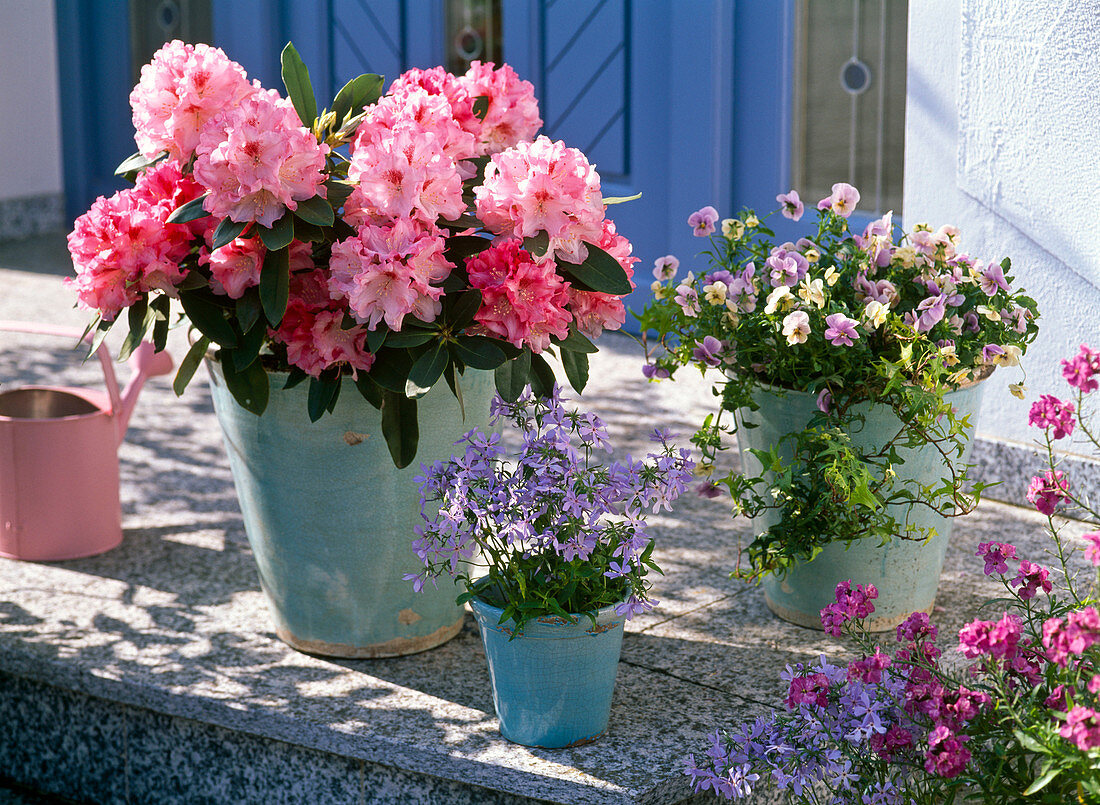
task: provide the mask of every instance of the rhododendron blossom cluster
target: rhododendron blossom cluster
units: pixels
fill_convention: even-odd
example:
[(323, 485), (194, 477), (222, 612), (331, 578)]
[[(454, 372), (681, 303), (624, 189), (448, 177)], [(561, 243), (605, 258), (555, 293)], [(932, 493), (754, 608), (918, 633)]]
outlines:
[(621, 297), (633, 289), (631, 246), (606, 216), (599, 175), (579, 150), (537, 135), (542, 123), (532, 86), (508, 66), (474, 62), (464, 75), (415, 68), (398, 77), (383, 96), (383, 77), (366, 75), (349, 82), (319, 115), (304, 63), (290, 44), (281, 56), (286, 95), (263, 87), (219, 49), (173, 41), (156, 52), (130, 97), (138, 152), (118, 169), (137, 186), (98, 201), (77, 221), (69, 242), (77, 277), (69, 281), (82, 307), (96, 313), (98, 329), (105, 331), (126, 307), (145, 306), (142, 316), (129, 316), (133, 344), (152, 329), (161, 349), (174, 299), (198, 334), (176, 384), (182, 389), (211, 345), (238, 402), (259, 414), (266, 404), (267, 371), (291, 371), (291, 383), (309, 378), (314, 419), (333, 403), (343, 375), (374, 405), (408, 406), (445, 376), (452, 389), (466, 368), (497, 369), (525, 352), (535, 357), (522, 363), (540, 395), (549, 393), (541, 353), (561, 356), (570, 383), (584, 385), (590, 339), (626, 321)]

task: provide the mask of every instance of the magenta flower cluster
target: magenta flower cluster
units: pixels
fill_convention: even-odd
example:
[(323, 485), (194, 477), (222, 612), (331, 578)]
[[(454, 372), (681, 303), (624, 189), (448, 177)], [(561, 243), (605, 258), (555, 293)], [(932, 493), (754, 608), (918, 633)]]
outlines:
[(478, 566), (509, 602), (519, 603), (557, 596), (564, 590), (592, 585), (595, 595), (606, 590), (615, 596), (610, 602), (580, 600), (578, 612), (616, 602), (618, 613), (628, 618), (653, 606), (644, 580), (652, 547), (646, 524), (647, 514), (669, 509), (691, 480), (694, 465), (687, 450), (672, 448), (668, 431), (656, 431), (651, 437), (663, 448), (640, 462), (628, 456), (604, 465), (595, 460), (596, 452), (612, 452), (606, 429), (598, 416), (565, 409), (557, 386), (550, 400), (536, 399), (527, 390), (514, 404), (497, 397), (492, 404), (493, 421), (510, 420), (522, 440), (515, 454), (508, 456), (500, 435), (471, 430), (461, 439), (462, 455), (427, 466), (419, 478), (424, 522), (412, 547), (425, 569), (405, 576), (418, 591), (444, 573), (462, 581), (471, 592), (479, 580), (471, 575)]

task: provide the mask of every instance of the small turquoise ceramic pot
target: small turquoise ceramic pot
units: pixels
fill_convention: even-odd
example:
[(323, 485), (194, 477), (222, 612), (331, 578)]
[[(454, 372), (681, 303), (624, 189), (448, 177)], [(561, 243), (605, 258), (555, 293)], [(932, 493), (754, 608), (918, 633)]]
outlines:
[(587, 615), (574, 615), (572, 622), (560, 617), (548, 616), (529, 621), (522, 632), (513, 639), (515, 621), (500, 622), (503, 610), (474, 597), (470, 602), (479, 625), (491, 676), (495, 706), (500, 722), (500, 733), (508, 740), (522, 745), (546, 748), (561, 748), (590, 742), (604, 733), (607, 728), (624, 630), (624, 618), (611, 606), (597, 611), (595, 626)]

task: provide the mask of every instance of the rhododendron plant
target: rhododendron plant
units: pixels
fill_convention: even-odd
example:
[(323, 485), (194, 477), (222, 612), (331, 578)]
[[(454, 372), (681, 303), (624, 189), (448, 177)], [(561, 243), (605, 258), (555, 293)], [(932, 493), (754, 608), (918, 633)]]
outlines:
[(128, 310), (127, 354), (150, 332), (156, 348), (163, 350), (171, 318), (181, 313), (196, 331), (174, 385), (181, 394), (210, 347), (237, 402), (258, 415), (266, 408), (271, 371), (285, 387), (308, 380), (310, 419), (332, 410), (345, 380), (382, 413), (383, 429), (395, 463), (406, 466), (417, 452), (416, 400), (443, 380), (461, 400), (460, 380), (466, 369), (496, 370), (498, 391), (513, 401), (527, 384), (549, 395), (554, 375), (543, 355), (559, 357), (570, 383), (580, 391), (587, 379), (591, 339), (625, 322), (622, 296), (633, 288), (631, 245), (604, 215), (607, 204), (598, 174), (580, 151), (536, 134), (542, 125), (532, 87), (507, 66), (473, 62), (465, 76), (414, 68), (396, 79), (384, 97), (382, 76), (364, 75), (349, 82), (319, 115), (306, 67), (291, 44), (281, 54), (286, 98), (252, 80), (218, 48), (172, 41), (156, 52), (130, 97), (138, 152), (118, 168), (136, 186), (96, 202), (77, 222), (68, 242), (77, 276), (69, 281), (82, 308), (95, 312), (95, 347), (124, 310)]
[[(826, 661), (789, 667), (782, 677), (789, 687), (785, 710), (713, 736), (705, 756), (689, 758), (687, 771), (698, 790), (711, 790), (727, 798), (741, 798), (768, 781), (799, 803), (934, 805), (951, 801), (1005, 805), (1021, 803), (1100, 803), (1100, 592), (1098, 580), (1100, 533), (1090, 532), (1075, 541), (1053, 511), (1043, 508), (1051, 541), (1039, 559), (1054, 560), (1053, 568), (1019, 556), (1017, 546), (994, 541), (980, 543), (976, 552), (986, 576), (999, 580), (1004, 593), (986, 602), (950, 643), (925, 613), (914, 613), (896, 629), (896, 645), (891, 652), (863, 628), (874, 608), (875, 588), (846, 581), (837, 587), (836, 600), (820, 613), (827, 632), (854, 636), (861, 655), (844, 666)], [(1083, 347), (1065, 375), (1075, 390), (1073, 403), (1044, 394), (1032, 409), (1031, 424), (1042, 428), (1050, 476), (1058, 459), (1053, 447), (1071, 431), (1080, 435), (1078, 444), (1100, 454), (1100, 441), (1090, 414), (1082, 410), (1095, 386), (1088, 381), (1100, 371), (1089, 348)], [(1100, 510), (1073, 493), (1068, 482), (1063, 497), (1066, 515), (1098, 521)]]
[[(943, 395), (987, 376), (997, 366), (1015, 366), (1038, 331), (1036, 302), (1011, 287), (1010, 262), (990, 263), (963, 253), (957, 228), (918, 225), (908, 234), (899, 233), (889, 212), (858, 231), (849, 226), (861, 196), (853, 186), (839, 182), (816, 205), (817, 224), (795, 242), (777, 243), (773, 232), (750, 210), (722, 222), (719, 235), (716, 210), (706, 206), (687, 219), (696, 236), (709, 237), (709, 268), (681, 275), (674, 257), (657, 258), (653, 301), (639, 318), (643, 330), (657, 333), (644, 374), (656, 381), (688, 365), (721, 372), (714, 389), (721, 400), (719, 411), (708, 417), (694, 439), (702, 451), (701, 471), (709, 476), (699, 489), (712, 496), (722, 487), (732, 495), (735, 512), (771, 522), (739, 555), (738, 573), (753, 579), (811, 559), (832, 540), (927, 538), (931, 531), (909, 514), (930, 509), (946, 517), (967, 513), (976, 505), (983, 485), (970, 483), (960, 458), (974, 424), (959, 417)], [(741, 412), (759, 410), (759, 395), (793, 392), (812, 394), (819, 412), (803, 429), (788, 431), (770, 453), (757, 456), (765, 471), (755, 475), (715, 472), (725, 436), (736, 431)], [(942, 480), (924, 486), (895, 482), (901, 450), (932, 445), (942, 457)], [(865, 450), (853, 443), (852, 434), (862, 429), (864, 411), (890, 409), (900, 422), (895, 437)], [(799, 222), (809, 207), (794, 190), (776, 197), (781, 209), (771, 214)], [(1037, 480), (1034, 498), (1053, 506), (1061, 492), (1056, 479)], [(1046, 402), (1032, 417), (1061, 422), (1069, 412)], [(1079, 360), (1066, 372), (1084, 377)]]
[(460, 604), (476, 595), (504, 609), (502, 620), (514, 619), (520, 632), (527, 621), (543, 616), (572, 617), (613, 605), (626, 619), (653, 607), (645, 574), (657, 568), (651, 557), (654, 544), (645, 527), (648, 512), (668, 511), (691, 479), (693, 466), (688, 450), (669, 445), (670, 434), (659, 429), (651, 437), (661, 448), (640, 462), (628, 456), (602, 465), (597, 454), (613, 452), (604, 425), (597, 415), (564, 408), (557, 385), (548, 400), (537, 399), (527, 390), (515, 403), (496, 397), (491, 408), (495, 421), (506, 420), (521, 434), (522, 444), (513, 456), (506, 453), (499, 433), (468, 432), (459, 443), (465, 453), (424, 468), (419, 479), (424, 523), (412, 547), (424, 565), (422, 573), (405, 576), (418, 591), (445, 575), (461, 581)]

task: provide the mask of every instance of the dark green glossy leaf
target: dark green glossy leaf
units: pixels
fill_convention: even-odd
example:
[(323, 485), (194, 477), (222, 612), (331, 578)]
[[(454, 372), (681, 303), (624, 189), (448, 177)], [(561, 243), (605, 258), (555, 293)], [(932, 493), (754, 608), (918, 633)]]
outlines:
[(200, 289), (209, 287), (209, 280), (204, 274), (196, 270), (190, 270), (183, 279), (176, 287), (176, 291), (187, 291)]
[(270, 251), (276, 251), (288, 247), (294, 237), (293, 216), (287, 212), (269, 228), (257, 225), (256, 230), (265, 246)]
[(223, 347), (234, 348), (237, 344), (237, 335), (225, 316), (224, 309), (202, 297), (198, 291), (179, 292), (179, 298), (185, 313), (195, 328), (212, 341)]
[(472, 235), (462, 235), (447, 238), (446, 242), (445, 257), (450, 261), (456, 263), (460, 262), (464, 263), (466, 259), (479, 253), (490, 247), (492, 243), (489, 239)]
[(241, 372), (250, 366), (253, 362), (257, 360), (266, 335), (266, 327), (263, 322), (257, 321), (250, 330), (246, 331), (239, 339), (238, 347), (232, 350), (224, 350), (223, 354), (230, 354), (235, 371)]
[(292, 366), (289, 371), (287, 379), (283, 386), (284, 390), (292, 389), (308, 378), (309, 376), (305, 371), (296, 366)]
[(494, 340), (481, 336), (460, 336), (451, 345), (451, 350), (455, 357), (471, 368), (487, 370), (495, 369), (503, 364), (507, 360), (507, 356)]
[(584, 352), (565, 350), (561, 350), (560, 357), (568, 381), (574, 390), (579, 393), (583, 392), (589, 378), (589, 361), (588, 354)]
[(244, 294), (236, 301), (236, 315), (240, 329), (245, 333), (251, 329), (259, 318), (262, 312), (262, 305), (257, 288), (252, 287), (246, 290)]
[(458, 333), (464, 330), (473, 320), (482, 303), (482, 294), (480, 290), (472, 288), (462, 293), (444, 296), (443, 305), (443, 315), (452, 333)]
[(558, 269), (566, 274), (573, 284), (585, 290), (624, 296), (632, 290), (629, 279), (620, 264), (605, 251), (592, 244), (587, 244), (588, 258), (580, 265), (562, 260), (557, 261)]
[(483, 95), (475, 97), (472, 107), (473, 114), (483, 121), (488, 111), (489, 103), (489, 97)]
[(451, 362), (446, 367), (444, 371), (444, 377), (450, 389), (458, 402), (461, 420), (465, 423), (466, 415), (463, 394), (460, 381), (460, 374), (456, 369), (455, 363)]
[(436, 340), (425, 353), (415, 361), (409, 371), (405, 392), (408, 397), (418, 398), (426, 394), (442, 375), (449, 361), (449, 355), (444, 341)]
[(380, 323), (374, 330), (368, 330), (366, 342), (368, 351), (372, 353), (376, 353), (381, 349), (391, 332), (385, 325)]
[(290, 277), (288, 249), (282, 248), (276, 251), (269, 251), (265, 257), (260, 277), (259, 296), (267, 321), (274, 327), (278, 327), (285, 313), (289, 299)]
[(531, 354), (531, 366), (530, 383), (534, 394), (540, 397), (549, 397), (552, 392), (556, 382), (556, 378), (552, 368), (541, 355)]
[(323, 242), (326, 238), (325, 231), (320, 227), (306, 222), (296, 217), (294, 220), (294, 238), (305, 243), (310, 243)]
[(292, 43), (288, 42), (281, 54), (281, 70), (284, 85), (302, 124), (308, 128), (312, 127), (317, 115), (317, 108), (308, 70)]
[(86, 360), (92, 357), (98, 350), (113, 325), (115, 320), (108, 321), (100, 319), (90, 343), (88, 352), (84, 360)]
[(367, 372), (359, 371), (355, 380), (356, 387), (363, 398), (376, 409), (382, 408), (383, 400), (383, 390), (370, 376)]
[(578, 331), (575, 326), (571, 326), (567, 337), (561, 340), (553, 339), (553, 341), (556, 345), (560, 346), (563, 351), (572, 351), (592, 354), (599, 350), (588, 337)]
[(375, 354), (377, 358), (371, 368), (370, 375), (377, 384), (387, 391), (404, 395), (409, 372), (412, 365), (412, 359), (407, 349), (391, 349), (387, 348)]
[(118, 360), (123, 361), (127, 359), (142, 341), (146, 332), (151, 325), (155, 315), (149, 308), (147, 295), (143, 295), (127, 309), (129, 330), (119, 350)]
[(328, 408), (333, 398), (338, 392), (338, 388), (340, 384), (340, 375), (336, 373), (324, 373), (319, 377), (311, 378), (309, 383), (307, 410), (311, 422), (317, 422)]
[(476, 216), (464, 213), (457, 218), (452, 220), (448, 219), (440, 219), (438, 223), (442, 226), (452, 229), (461, 230), (472, 228), (476, 229), (481, 227), (482, 223)]
[(536, 235), (523, 239), (523, 247), (535, 257), (541, 257), (545, 255), (549, 247), (549, 237), (546, 231), (539, 231)]
[(168, 156), (168, 152), (164, 151), (152, 158), (148, 158), (144, 156), (139, 152), (133, 154), (121, 162), (114, 171), (114, 175), (119, 176), (125, 176), (128, 174), (139, 172), (163, 160)]
[(242, 234), (249, 225), (249, 222), (234, 222), (229, 218), (225, 218), (218, 225), (214, 232), (213, 237), (212, 248), (217, 249), (230, 243)]
[(498, 392), (503, 399), (509, 402), (513, 402), (518, 399), (526, 385), (530, 384), (531, 366), (531, 354), (529, 350), (524, 349), (517, 358), (502, 364), (495, 369), (495, 384)]
[(237, 403), (246, 410), (258, 416), (262, 414), (266, 408), (269, 396), (269, 382), (267, 374), (259, 361), (252, 362), (244, 371), (238, 372), (230, 366), (230, 362), (222, 359), (219, 351), (219, 360), (227, 386)]
[(154, 312), (155, 318), (153, 326), (153, 342), (155, 350), (159, 352), (165, 349), (170, 322), (170, 298), (163, 294), (156, 297), (150, 305)]
[(192, 378), (210, 346), (210, 340), (204, 336), (200, 336), (191, 346), (184, 358), (180, 364), (172, 384), (175, 395), (181, 396)]
[(318, 196), (298, 202), (294, 215), (308, 223), (319, 226), (330, 226), (334, 220), (334, 213), (332, 205), (324, 198)]
[(394, 332), (390, 331), (385, 340), (386, 346), (394, 348), (406, 348), (420, 346), (437, 337), (438, 334), (428, 331), (416, 329), (414, 330), (404, 330), (400, 332)]
[(384, 82), (383, 76), (375, 74), (362, 74), (348, 82), (337, 94), (333, 102), (332, 109), (336, 116), (337, 124), (343, 124), (349, 115), (356, 115), (363, 111), (365, 107), (373, 103), (381, 96)]
[(418, 442), (417, 402), (401, 393), (385, 391), (383, 397), (381, 428), (396, 468), (403, 468), (412, 462), (416, 454)]
[(353, 190), (353, 186), (347, 182), (333, 179), (329, 179), (324, 182), (326, 189), (326, 199), (334, 209), (338, 209), (342, 207)]
[(175, 209), (166, 220), (167, 223), (174, 223), (179, 224), (197, 220), (210, 215), (203, 207), (204, 200), (208, 194), (204, 194), (196, 198)]

